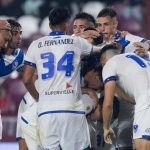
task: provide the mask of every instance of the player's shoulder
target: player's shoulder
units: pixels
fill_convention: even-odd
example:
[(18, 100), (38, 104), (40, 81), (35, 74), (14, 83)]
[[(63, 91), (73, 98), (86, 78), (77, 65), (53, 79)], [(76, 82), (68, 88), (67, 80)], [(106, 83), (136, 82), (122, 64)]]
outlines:
[(46, 35), (46, 36), (41, 37), (37, 39), (32, 42), (34, 44), (47, 40), (50, 36)]
[(116, 64), (116, 65), (120, 64), (120, 63), (123, 59), (124, 57), (125, 59), (126, 54), (119, 54), (117, 55), (116, 55), (111, 58), (107, 61), (107, 65), (108, 64), (111, 66)]
[(136, 35), (130, 34), (132, 33), (127, 33), (126, 36), (126, 40), (127, 40), (131, 42), (141, 42), (144, 38)]

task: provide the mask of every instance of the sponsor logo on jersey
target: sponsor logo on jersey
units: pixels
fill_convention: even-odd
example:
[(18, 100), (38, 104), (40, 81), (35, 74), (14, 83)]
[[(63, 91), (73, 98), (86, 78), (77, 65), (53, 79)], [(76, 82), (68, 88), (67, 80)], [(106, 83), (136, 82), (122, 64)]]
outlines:
[(51, 91), (45, 92), (45, 95), (56, 95), (69, 94), (74, 94), (74, 90), (65, 90), (61, 91)]
[(68, 83), (66, 83), (66, 89), (71, 88), (69, 87), (73, 87)]

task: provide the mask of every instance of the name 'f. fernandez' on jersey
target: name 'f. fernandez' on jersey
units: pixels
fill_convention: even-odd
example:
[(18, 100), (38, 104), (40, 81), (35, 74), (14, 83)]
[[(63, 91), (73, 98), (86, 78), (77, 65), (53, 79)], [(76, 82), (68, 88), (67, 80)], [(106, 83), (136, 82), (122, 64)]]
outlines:
[(39, 112), (45, 112), (51, 110), (75, 110), (79, 111), (80, 110), (84, 111), (83, 104), (81, 109), (80, 107), (82, 102), (80, 99), (80, 59), (82, 55), (86, 54), (90, 54), (92, 49), (92, 45), (87, 42), (86, 40), (79, 37), (73, 37), (65, 34), (61, 32), (53, 32), (48, 36), (43, 37), (33, 42), (30, 46), (27, 52), (25, 60), (25, 64), (34, 66), (37, 68), (39, 83)]

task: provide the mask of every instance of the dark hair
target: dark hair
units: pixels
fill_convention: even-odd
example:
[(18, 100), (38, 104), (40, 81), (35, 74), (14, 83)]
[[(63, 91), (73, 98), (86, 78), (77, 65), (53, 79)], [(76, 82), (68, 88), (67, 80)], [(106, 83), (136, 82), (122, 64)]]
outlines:
[(58, 8), (54, 8), (50, 11), (49, 15), (49, 19), (50, 25), (54, 26), (59, 25), (64, 22), (69, 20), (70, 18), (70, 14), (68, 9), (61, 7), (56, 7)]
[(108, 16), (112, 18), (117, 16), (117, 13), (116, 12), (113, 8), (107, 7), (103, 9), (98, 13), (97, 18), (102, 17), (107, 17)]
[(15, 27), (23, 27), (20, 25), (21, 24), (16, 21), (12, 19), (7, 19), (8, 22), (12, 28)]
[(100, 70), (99, 65), (99, 60), (98, 55), (94, 54), (96, 55), (92, 55), (86, 56), (82, 59), (81, 64), (81, 74), (83, 78), (89, 71), (93, 70), (97, 72), (101, 71)]
[[(95, 45), (98, 45), (103, 43), (103, 37), (102, 33), (99, 33), (99, 36), (97, 38), (93, 38), (93, 43), (91, 44)], [(97, 31), (96, 29), (92, 27), (87, 27), (89, 28), (84, 29), (84, 31), (92, 30)]]
[(95, 26), (96, 22), (93, 16), (92, 15), (85, 12), (81, 12), (79, 13), (75, 16), (74, 20), (79, 19), (85, 19), (90, 22), (92, 22)]
[[(99, 59), (101, 59), (101, 57), (106, 51), (110, 51), (111, 50), (117, 51), (117, 54), (119, 50), (118, 50), (118, 48), (115, 46), (111, 44), (110, 45), (107, 45), (102, 48), (99, 54)], [(117, 51), (118, 50), (118, 51)]]

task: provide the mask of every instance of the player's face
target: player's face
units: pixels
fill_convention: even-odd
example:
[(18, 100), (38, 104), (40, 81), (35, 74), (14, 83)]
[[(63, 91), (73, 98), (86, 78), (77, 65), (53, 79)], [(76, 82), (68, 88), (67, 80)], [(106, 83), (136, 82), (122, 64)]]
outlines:
[(73, 32), (75, 35), (79, 33), (82, 33), (84, 30), (85, 29), (89, 27), (94, 26), (93, 24), (92, 26), (92, 23), (85, 19), (76, 19), (75, 21), (74, 19), (73, 28)]
[(12, 37), (11, 31), (11, 27), (10, 24), (6, 21), (2, 20), (4, 21), (0, 21), (0, 48), (7, 48), (9, 40), (10, 41)]
[(21, 43), (21, 42), (22, 28), (20, 27), (14, 27), (12, 30), (12, 40), (10, 44), (11, 49), (12, 48), (16, 48), (14, 49), (18, 48), (19, 48), (19, 47)]
[(99, 73), (93, 70), (90, 71), (86, 74), (84, 78), (86, 82), (87, 80), (88, 84), (88, 87), (96, 90), (100, 90), (101, 89), (102, 91), (103, 87), (103, 84), (100, 78), (100, 77)]
[(116, 30), (117, 26), (117, 23), (116, 18), (112, 18), (108, 16), (104, 17), (101, 17), (97, 18), (97, 30), (99, 30), (103, 35), (104, 40), (106, 40), (106, 41), (110, 39), (111, 35), (114, 35), (115, 34), (117, 29)]

